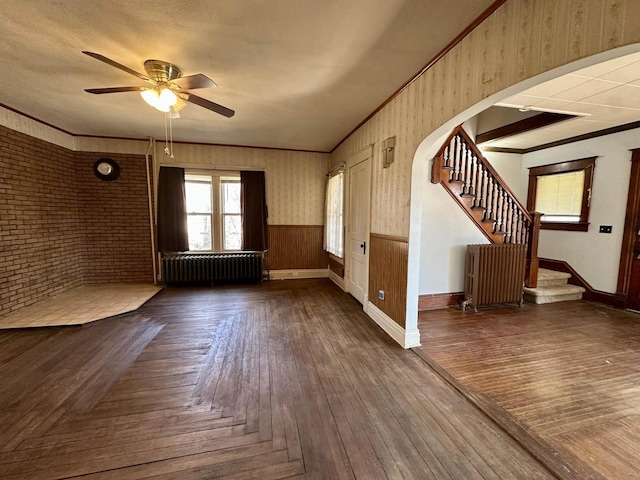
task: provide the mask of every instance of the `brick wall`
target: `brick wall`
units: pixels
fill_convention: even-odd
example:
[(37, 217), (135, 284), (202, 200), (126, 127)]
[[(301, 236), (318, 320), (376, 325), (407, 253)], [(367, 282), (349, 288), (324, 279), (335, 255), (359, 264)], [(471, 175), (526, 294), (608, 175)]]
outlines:
[[(145, 160), (144, 156), (75, 152), (0, 126), (0, 316), (85, 283), (153, 282)], [(120, 176), (115, 182), (104, 182), (95, 177), (92, 165), (102, 156), (113, 158), (122, 167)]]
[(0, 126), (0, 316), (82, 284), (82, 253), (83, 235), (78, 207), (74, 155), (69, 150)]
[[(153, 282), (146, 171), (145, 159), (144, 155), (128, 155), (75, 152), (75, 160), (78, 182), (78, 203), (83, 224), (84, 242), (83, 253), (84, 260), (84, 283), (110, 283)], [(93, 172), (94, 163), (101, 157), (113, 158), (120, 165), (120, 175), (117, 180), (108, 182), (98, 179)]]

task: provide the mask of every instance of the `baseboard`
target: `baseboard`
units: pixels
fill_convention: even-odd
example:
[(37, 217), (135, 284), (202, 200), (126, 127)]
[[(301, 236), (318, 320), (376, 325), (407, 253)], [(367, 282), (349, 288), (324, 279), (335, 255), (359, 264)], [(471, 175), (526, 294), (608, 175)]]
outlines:
[(419, 295), (418, 304), (418, 311), (428, 310), (441, 309), (456, 305), (460, 305), (464, 300), (464, 292), (457, 292), (455, 293), (446, 293), (424, 294)]
[(405, 349), (407, 349), (421, 346), (420, 339), (420, 333), (417, 327), (411, 330), (405, 331)]
[(615, 294), (593, 289), (590, 284), (573, 269), (567, 262), (553, 259), (539, 258), (539, 267), (547, 269), (572, 274), (568, 282), (570, 284), (579, 286), (584, 288), (583, 300), (600, 303), (611, 306), (615, 308), (622, 309), (626, 308), (627, 297), (622, 294)]
[(272, 280), (299, 279), (322, 278), (326, 278), (329, 276), (328, 269), (289, 269), (285, 270), (271, 270), (269, 273), (269, 278)]
[(366, 313), (371, 318), (392, 338), (401, 346), (406, 349), (420, 346), (420, 335), (417, 328), (407, 332), (404, 328), (399, 325), (371, 302), (367, 302), (366, 307)]
[(331, 280), (344, 291), (347, 291), (346, 287), (346, 283), (343, 277), (341, 277), (334, 272), (330, 270), (328, 272), (328, 276), (330, 280)]

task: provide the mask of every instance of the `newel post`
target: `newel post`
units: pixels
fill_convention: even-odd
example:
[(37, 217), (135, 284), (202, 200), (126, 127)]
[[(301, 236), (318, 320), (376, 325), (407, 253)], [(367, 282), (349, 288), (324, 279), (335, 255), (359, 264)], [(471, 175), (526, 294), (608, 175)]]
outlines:
[(538, 244), (542, 213), (538, 212), (531, 212), (532, 222), (530, 226), (529, 236), (529, 240), (527, 248), (527, 267), (525, 281), (525, 286), (531, 288), (536, 288), (537, 286), (539, 262), (538, 257)]

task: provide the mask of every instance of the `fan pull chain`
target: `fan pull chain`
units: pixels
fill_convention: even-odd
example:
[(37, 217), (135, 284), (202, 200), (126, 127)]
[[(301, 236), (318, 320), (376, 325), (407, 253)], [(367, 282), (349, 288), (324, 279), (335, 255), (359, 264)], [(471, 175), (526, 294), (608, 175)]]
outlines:
[(165, 155), (169, 156), (171, 152), (168, 146), (168, 142), (167, 125), (167, 118), (169, 114), (167, 113), (165, 113), (164, 118), (165, 138), (165, 147), (164, 151)]
[(169, 117), (169, 123), (170, 143), (170, 149), (171, 155), (170, 153), (170, 158), (174, 159), (173, 148), (173, 144), (172, 125), (172, 117), (171, 113), (167, 113), (167, 114)]

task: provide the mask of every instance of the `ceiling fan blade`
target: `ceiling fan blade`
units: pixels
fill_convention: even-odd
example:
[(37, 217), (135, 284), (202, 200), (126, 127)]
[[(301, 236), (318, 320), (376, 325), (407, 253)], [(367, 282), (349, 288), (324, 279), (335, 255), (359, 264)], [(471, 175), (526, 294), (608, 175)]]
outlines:
[(184, 100), (191, 103), (195, 104), (220, 114), (226, 117), (232, 117), (235, 113), (234, 111), (228, 108), (198, 96), (192, 94), (188, 92), (180, 92), (184, 94)]
[(182, 77), (170, 81), (167, 83), (177, 85), (180, 89), (185, 90), (216, 87), (217, 86), (215, 82), (204, 74), (196, 74), (188, 76)]
[(94, 58), (128, 73), (137, 77), (147, 82), (154, 83), (149, 77), (138, 72), (108, 58), (100, 54), (92, 52), (87, 51), (81, 52)]
[(101, 88), (85, 89), (86, 92), (94, 94), (104, 94), (113, 93), (142, 91), (148, 89), (145, 87), (110, 87), (106, 88)]

